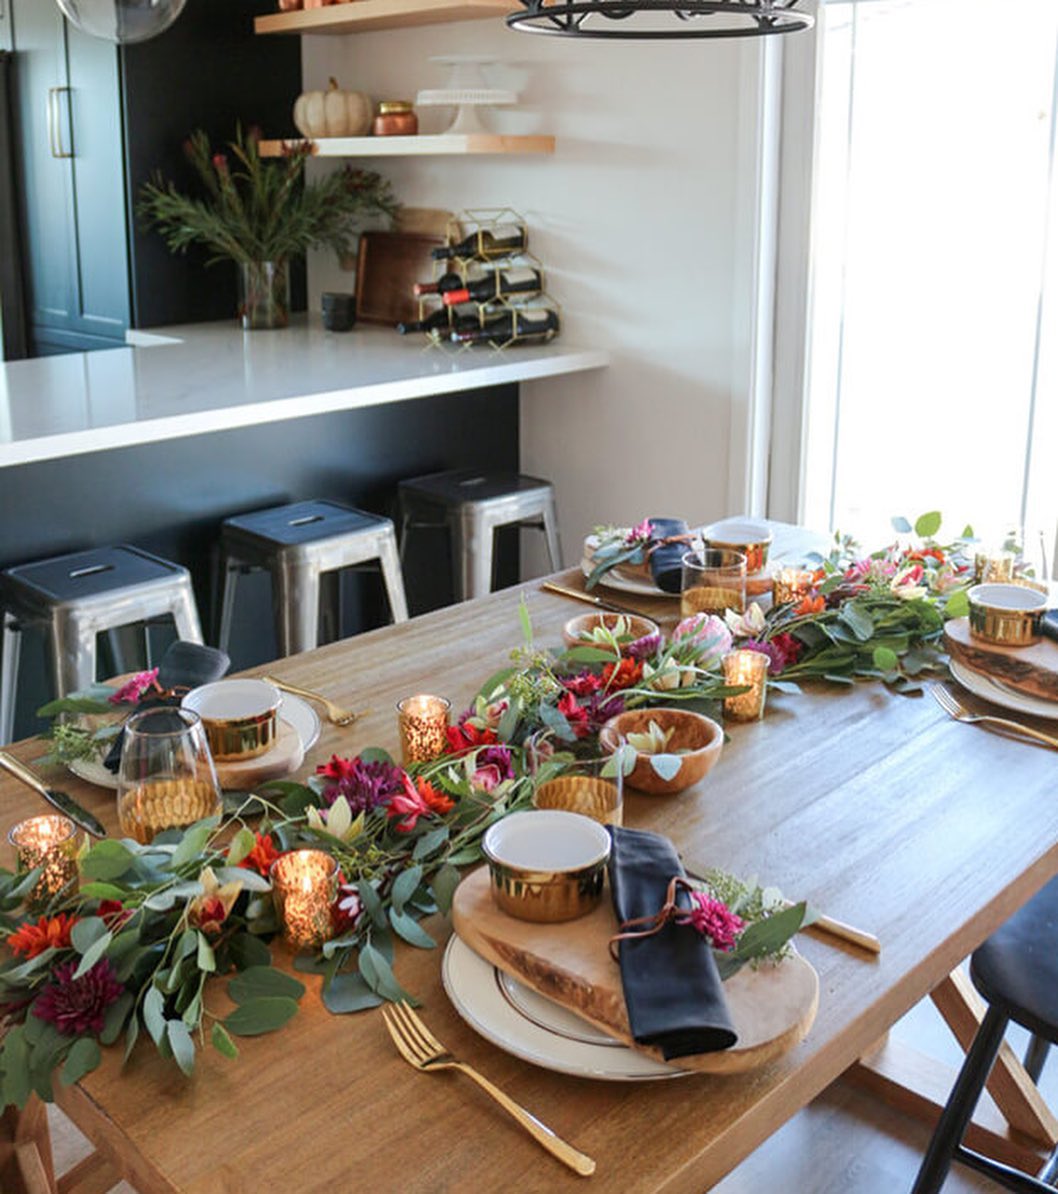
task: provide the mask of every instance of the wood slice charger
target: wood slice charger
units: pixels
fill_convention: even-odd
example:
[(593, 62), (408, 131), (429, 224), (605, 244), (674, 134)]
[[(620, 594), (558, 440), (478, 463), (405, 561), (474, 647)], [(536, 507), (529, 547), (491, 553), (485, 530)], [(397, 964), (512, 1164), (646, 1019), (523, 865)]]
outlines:
[[(538, 924), (517, 920), (501, 912), (492, 899), (487, 866), (468, 875), (455, 892), (452, 914), (455, 931), (464, 942), (483, 958), (541, 995), (570, 1010), (609, 1035), (657, 1061), (665, 1061), (659, 1049), (637, 1044), (631, 1037), (618, 966), (609, 955), (608, 940), (618, 929), (608, 897), (589, 915), (561, 924)], [(818, 1008), (819, 981), (814, 968), (796, 952), (777, 965), (746, 966), (723, 985), (739, 1041), (731, 1050), (680, 1057), (669, 1062), (673, 1067), (711, 1073), (737, 1073), (761, 1067), (795, 1046), (808, 1034)]]
[(968, 617), (947, 620), (944, 629), (945, 643), (950, 654), (954, 659), (972, 670), (1001, 681), (1012, 688), (1029, 695), (1047, 700), (1058, 701), (1058, 644), (1046, 638), (1035, 644), (1024, 647), (1009, 647), (982, 641), (971, 636)]

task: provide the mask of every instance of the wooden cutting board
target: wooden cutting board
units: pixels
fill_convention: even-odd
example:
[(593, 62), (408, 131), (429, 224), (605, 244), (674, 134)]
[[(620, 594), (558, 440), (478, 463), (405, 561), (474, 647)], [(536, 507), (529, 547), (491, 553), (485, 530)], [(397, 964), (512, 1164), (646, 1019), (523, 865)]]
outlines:
[[(637, 1044), (631, 1037), (617, 963), (610, 956), (607, 942), (617, 928), (607, 890), (593, 914), (562, 924), (539, 924), (516, 920), (499, 911), (492, 898), (487, 867), (482, 867), (465, 878), (455, 892), (452, 913), (455, 932), (480, 956), (545, 997), (569, 1009), (604, 1032), (656, 1060), (665, 1061), (659, 1049)], [(797, 953), (777, 965), (766, 964), (755, 970), (745, 967), (723, 985), (739, 1042), (730, 1050), (678, 1058), (668, 1064), (709, 1073), (736, 1073), (762, 1066), (798, 1044), (810, 1030), (818, 1007), (819, 982), (814, 968)]]
[(1058, 701), (1058, 644), (1046, 638), (1031, 646), (1017, 648), (998, 645), (980, 641), (971, 637), (968, 617), (963, 617), (945, 622), (944, 632), (946, 647), (953, 658), (971, 669), (996, 679), (1025, 694), (1044, 699)]
[(300, 767), (304, 757), (304, 753), (301, 736), (291, 724), (280, 718), (275, 745), (266, 753), (255, 758), (240, 761), (215, 763), (219, 783), (224, 790), (237, 791), (251, 791), (258, 785), (273, 779), (285, 777)]
[(445, 244), (444, 237), (435, 233), (381, 232), (364, 232), (360, 239), (356, 279), (357, 318), (362, 321), (384, 324), (394, 328), (398, 323), (419, 320), (419, 302), (413, 292), (414, 282), (431, 280), (434, 276), (434, 264), (430, 251)]

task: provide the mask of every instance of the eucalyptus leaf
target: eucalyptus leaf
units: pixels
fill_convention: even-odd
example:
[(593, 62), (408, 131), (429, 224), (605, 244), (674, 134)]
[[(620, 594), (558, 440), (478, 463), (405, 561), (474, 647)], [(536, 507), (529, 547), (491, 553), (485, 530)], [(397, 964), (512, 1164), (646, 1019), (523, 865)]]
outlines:
[(298, 1004), (294, 999), (283, 996), (265, 996), (248, 1000), (241, 1004), (224, 1019), (223, 1023), (228, 1032), (237, 1036), (253, 1036), (275, 1031), (286, 1023), (297, 1013)]
[(419, 924), (416, 920), (407, 914), (399, 912), (392, 906), (389, 913), (389, 919), (394, 931), (408, 943), (419, 948), (428, 949), (436, 948), (436, 942)]
[(912, 532), (912, 527), (909, 521), (903, 517), (892, 517), (891, 522), (893, 529), (899, 533), (908, 534)]
[(412, 853), (412, 858), (416, 861), (420, 861), (428, 857), (439, 849), (449, 840), (449, 830), (447, 826), (441, 826), (440, 828), (434, 829), (425, 834), (417, 840)]
[(68, 1054), (59, 1079), (64, 1087), (75, 1083), (98, 1066), (101, 1060), (101, 1053), (98, 1042), (93, 1037), (81, 1037), (74, 1042)]
[(256, 966), (268, 966), (271, 962), (271, 952), (268, 946), (261, 938), (245, 932), (235, 933), (228, 943), (228, 950), (230, 958), (238, 969), (243, 970)]
[(446, 914), (450, 911), (455, 890), (461, 879), (458, 869), (449, 863), (445, 863), (434, 875), (430, 882), (430, 889), (440, 911)]
[(199, 931), (197, 945), (197, 966), (200, 971), (211, 972), (216, 971), (216, 961), (213, 949), (205, 935)]
[(942, 521), (942, 514), (936, 510), (922, 515), (916, 520), (914, 528), (916, 535), (926, 539), (932, 538), (940, 528)]
[(232, 839), (227, 852), (227, 861), (229, 866), (235, 866), (248, 856), (254, 848), (256, 841), (255, 833), (244, 826), (238, 830)]
[(675, 778), (682, 766), (683, 760), (678, 756), (669, 754), (648, 755), (651, 767), (662, 780), (667, 782)]
[(157, 1046), (165, 1036), (164, 996), (156, 987), (151, 986), (145, 995), (142, 1007), (143, 1023)]
[(305, 993), (305, 986), (292, 976), (270, 966), (255, 966), (242, 971), (229, 982), (227, 990), (229, 997), (236, 1003), (243, 1004), (258, 998), (272, 996), (281, 996), (299, 1001)]
[(967, 616), (969, 612), (969, 602), (966, 590), (960, 589), (954, 591), (949, 595), (944, 608), (944, 615), (948, 618), (955, 618)]
[(348, 1014), (379, 1006), (384, 1000), (370, 988), (360, 974), (347, 973), (334, 975), (323, 987), (322, 996), (324, 1004), (332, 1014)]
[(25, 1106), (31, 1091), (29, 1076), (29, 1049), (22, 1026), (16, 1026), (9, 1029), (2, 1042), (0, 1061), (3, 1065), (3, 1104), (16, 1106), (20, 1109)]
[(79, 890), (79, 895), (84, 899), (117, 900), (122, 901), (126, 898), (127, 892), (125, 888), (101, 881), (95, 881), (82, 884)]
[(402, 912), (405, 904), (412, 898), (422, 879), (423, 869), (418, 865), (414, 865), (404, 870), (397, 876), (392, 885), (390, 895), (392, 906), (398, 913)]
[(254, 893), (266, 893), (272, 890), (271, 884), (269, 880), (255, 871), (248, 868), (225, 866), (212, 868), (218, 883), (223, 884), (238, 882), (244, 890)]
[(106, 925), (100, 917), (85, 917), (74, 924), (70, 934), (71, 945), (79, 954), (83, 955), (99, 941), (105, 937), (109, 939), (110, 935)]
[(238, 1048), (228, 1032), (220, 1021), (214, 1021), (211, 1033), (211, 1040), (214, 1048), (224, 1056), (230, 1059), (238, 1058)]
[(170, 863), (170, 869), (175, 870), (192, 861), (202, 853), (219, 822), (217, 817), (210, 817), (193, 825), (187, 830), (171, 856)]
[(113, 1044), (121, 1034), (129, 1014), (134, 1006), (134, 995), (126, 990), (107, 1010), (102, 1031), (100, 1035), (100, 1041), (105, 1045)]
[(873, 661), (875, 666), (882, 672), (894, 672), (899, 666), (899, 659), (896, 653), (890, 648), (883, 646), (877, 646), (873, 652)]
[(126, 1035), (126, 1041), (123, 1059), (123, 1064), (127, 1062), (138, 1039), (140, 1024), (138, 1017), (134, 1014), (129, 1020)]
[(384, 998), (394, 1002), (403, 1000), (415, 1006), (419, 1006), (418, 1001), (401, 987), (397, 981), (390, 965), (378, 950), (368, 943), (361, 949), (358, 962), (360, 972), (368, 986), (376, 993)]
[(89, 879), (108, 880), (119, 878), (129, 870), (135, 861), (135, 856), (122, 842), (107, 838), (94, 844), (79, 862), (79, 866), (83, 875)]
[(168, 1041), (173, 1057), (184, 1074), (190, 1077), (193, 1073), (195, 1060), (195, 1046), (188, 1029), (182, 1020), (170, 1020), (167, 1024), (167, 1033)]
[(357, 890), (364, 908), (372, 922), (379, 928), (386, 929), (387, 921), (381, 900), (370, 881), (362, 878), (357, 885)]

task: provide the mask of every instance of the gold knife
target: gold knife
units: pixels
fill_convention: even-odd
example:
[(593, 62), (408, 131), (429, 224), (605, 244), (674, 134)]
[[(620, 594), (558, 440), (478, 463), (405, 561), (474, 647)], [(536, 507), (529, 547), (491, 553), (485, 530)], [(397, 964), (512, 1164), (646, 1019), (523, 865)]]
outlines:
[(4, 751), (0, 751), (0, 766), (14, 777), (35, 791), (55, 808), (75, 822), (78, 826), (94, 836), (103, 837), (107, 836), (106, 828), (94, 815), (85, 809), (64, 792), (47, 787), (31, 769)]
[(637, 614), (638, 611), (619, 605), (583, 591), (569, 588), (550, 582), (544, 582), (540, 589), (589, 604), (606, 611), (623, 614)]

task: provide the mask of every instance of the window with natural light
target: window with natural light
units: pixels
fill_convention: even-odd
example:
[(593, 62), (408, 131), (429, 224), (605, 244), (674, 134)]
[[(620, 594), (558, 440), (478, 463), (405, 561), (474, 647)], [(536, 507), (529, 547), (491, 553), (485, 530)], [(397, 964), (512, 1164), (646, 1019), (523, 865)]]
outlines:
[(1058, 507), (1058, 255), (1054, 176), (1058, 6), (1051, 0), (1022, 0), (1010, 10), (980, 0), (849, 0), (822, 4), (806, 385), (808, 409), (803, 501), (805, 522), (852, 530), (871, 543), (888, 528), (890, 515), (940, 509), (947, 515), (946, 529), (957, 533), (967, 521), (986, 534), (1022, 526), (1030, 551), (1053, 543)]

